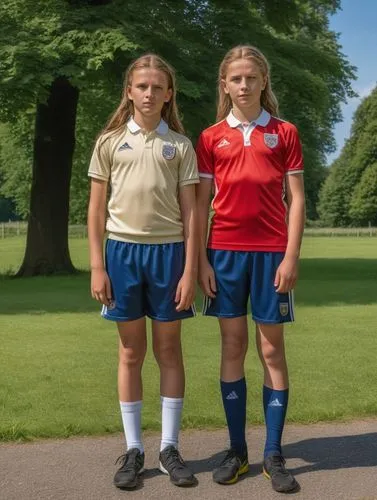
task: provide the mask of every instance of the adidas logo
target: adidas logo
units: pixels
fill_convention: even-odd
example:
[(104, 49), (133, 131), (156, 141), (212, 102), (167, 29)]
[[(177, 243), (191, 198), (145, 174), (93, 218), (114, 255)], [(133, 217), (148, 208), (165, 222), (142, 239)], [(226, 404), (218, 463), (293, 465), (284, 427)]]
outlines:
[(234, 391), (233, 391), (229, 393), (226, 398), (228, 400), (233, 400), (238, 399), (238, 396), (236, 392)]
[(226, 139), (224, 138), (218, 145), (217, 147), (220, 148), (230, 145), (230, 142)]
[(122, 151), (128, 149), (133, 149), (126, 141), (124, 144), (119, 147), (118, 151)]
[(278, 399), (279, 398), (277, 398), (273, 400), (267, 405), (270, 407), (281, 407), (283, 406)]

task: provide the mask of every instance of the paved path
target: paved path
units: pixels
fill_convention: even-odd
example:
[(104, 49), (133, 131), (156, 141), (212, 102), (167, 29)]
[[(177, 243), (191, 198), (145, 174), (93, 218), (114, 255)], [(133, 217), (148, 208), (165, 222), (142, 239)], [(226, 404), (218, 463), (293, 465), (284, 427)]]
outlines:
[[(189, 431), (181, 433), (181, 452), (196, 474), (199, 482), (196, 487), (188, 489), (176, 488), (156, 469), (160, 435), (153, 434), (145, 437), (146, 457), (146, 470), (137, 491), (118, 491), (112, 484), (112, 478), (115, 470), (114, 461), (122, 452), (122, 435), (97, 438), (78, 438), (63, 440), (50, 440), (24, 444), (0, 444), (0, 500), (63, 500), (176, 499), (215, 500), (236, 499), (258, 500), (283, 499), (284, 495), (273, 492), (269, 482), (260, 473), (260, 463), (264, 434), (263, 427), (253, 427), (248, 429), (250, 472), (243, 480), (232, 486), (221, 486), (212, 482), (211, 471), (221, 457), (220, 451), (227, 443), (226, 431)], [(285, 452), (287, 463), (301, 485), (301, 491), (293, 495), (294, 499), (321, 500), (377, 500), (377, 420), (367, 420), (343, 424), (287, 425), (285, 431)]]

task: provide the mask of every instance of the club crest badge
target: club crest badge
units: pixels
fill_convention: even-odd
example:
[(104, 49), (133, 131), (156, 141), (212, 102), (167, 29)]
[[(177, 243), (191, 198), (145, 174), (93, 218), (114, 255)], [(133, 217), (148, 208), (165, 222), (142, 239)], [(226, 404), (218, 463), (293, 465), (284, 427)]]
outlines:
[(267, 147), (271, 148), (271, 149), (276, 147), (278, 143), (278, 134), (272, 134), (264, 133), (264, 142)]
[(280, 314), (283, 316), (287, 316), (287, 315), (289, 311), (289, 307), (288, 303), (280, 303), (279, 306)]
[(176, 146), (170, 143), (164, 143), (162, 149), (162, 155), (164, 159), (168, 160), (172, 160), (175, 156), (176, 152)]
[(110, 300), (109, 303), (109, 305), (107, 307), (108, 310), (114, 310), (116, 308), (116, 304), (114, 300)]

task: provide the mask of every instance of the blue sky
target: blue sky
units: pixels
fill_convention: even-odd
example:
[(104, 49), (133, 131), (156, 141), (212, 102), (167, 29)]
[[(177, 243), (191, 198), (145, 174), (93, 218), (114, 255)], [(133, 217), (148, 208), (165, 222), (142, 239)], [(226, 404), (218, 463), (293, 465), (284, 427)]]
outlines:
[(335, 15), (330, 18), (330, 28), (334, 31), (340, 33), (339, 43), (342, 45), (342, 51), (347, 57), (351, 64), (357, 67), (357, 80), (353, 82), (353, 88), (359, 94), (359, 98), (351, 99), (347, 104), (342, 106), (343, 118), (343, 122), (336, 125), (334, 131), (337, 144), (337, 151), (328, 158), (329, 163), (338, 156), (346, 138), (350, 136), (350, 130), (352, 122), (352, 117), (362, 98), (368, 95), (377, 83), (377, 58), (376, 54), (377, 44), (377, 0), (342, 0), (341, 4), (342, 8)]

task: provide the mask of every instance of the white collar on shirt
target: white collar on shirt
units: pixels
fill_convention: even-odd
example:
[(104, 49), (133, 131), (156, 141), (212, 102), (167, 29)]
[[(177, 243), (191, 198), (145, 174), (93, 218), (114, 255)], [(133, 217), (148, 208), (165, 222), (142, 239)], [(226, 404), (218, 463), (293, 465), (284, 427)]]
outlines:
[[(169, 128), (166, 122), (162, 119), (161, 119), (155, 131), (156, 132), (160, 135), (166, 135), (168, 132)], [(136, 133), (141, 130), (141, 127), (137, 124), (133, 118), (132, 116), (127, 122), (127, 126), (131, 133), (135, 134)]]
[[(262, 110), (260, 114), (257, 119), (252, 121), (251, 123), (265, 127), (268, 123), (270, 121), (271, 115), (266, 110), (262, 108)], [(231, 110), (226, 119), (229, 126), (233, 128), (236, 128), (243, 125), (242, 122), (235, 117), (232, 110)]]

